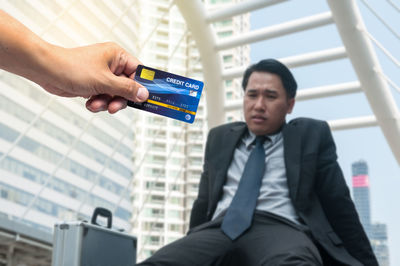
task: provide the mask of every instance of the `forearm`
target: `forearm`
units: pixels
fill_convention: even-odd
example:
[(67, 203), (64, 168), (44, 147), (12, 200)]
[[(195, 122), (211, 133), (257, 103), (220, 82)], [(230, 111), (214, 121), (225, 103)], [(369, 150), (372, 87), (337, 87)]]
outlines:
[(4, 11), (0, 10), (0, 68), (26, 78), (38, 84), (47, 91), (58, 96), (71, 97), (82, 97), (89, 98), (86, 105), (90, 111), (95, 112), (108, 110), (111, 114), (126, 107), (127, 101), (142, 102), (148, 98), (148, 90), (133, 80), (137, 67), (140, 63), (138, 59), (131, 55), (118, 45), (113, 43), (99, 43), (86, 46), (71, 48), (65, 48), (50, 44), (42, 39)]
[(46, 62), (51, 55), (52, 51), (56, 48), (43, 40), (18, 21), (0, 9), (0, 68), (5, 70), (22, 76), (38, 83), (43, 75), (48, 72), (48, 67), (46, 66)]

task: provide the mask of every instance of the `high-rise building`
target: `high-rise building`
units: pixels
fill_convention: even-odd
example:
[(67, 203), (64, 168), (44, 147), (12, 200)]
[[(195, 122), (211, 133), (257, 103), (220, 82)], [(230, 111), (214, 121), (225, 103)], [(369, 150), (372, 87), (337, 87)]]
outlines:
[(370, 239), (374, 253), (375, 253), (378, 260), (380, 266), (389, 266), (390, 264), (389, 257), (388, 242), (387, 244), (388, 238), (386, 224), (377, 223), (373, 223), (375, 224), (372, 224), (372, 235)]
[[(207, 135), (205, 95), (210, 88), (205, 85), (194, 124), (188, 124), (170, 119), (141, 112), (136, 113), (134, 155), (135, 164), (134, 168), (135, 178), (132, 194), (133, 201), (132, 231), (138, 238), (138, 262), (147, 257), (166, 244), (181, 237), (187, 232), (192, 205), (197, 195), (199, 182), (201, 174), (205, 140)], [(196, 79), (203, 80), (199, 53), (189, 30), (177, 7), (169, 0), (138, 1), (140, 14), (139, 39), (144, 40), (139, 47), (140, 60), (148, 66)], [(214, 23), (213, 27), (219, 38), (234, 36), (249, 30), (249, 14)], [(227, 68), (235, 66), (247, 65), (250, 61), (249, 46), (226, 50), (222, 55), (223, 66)], [(226, 100), (237, 99), (241, 96), (242, 90), (239, 81), (235, 80), (225, 81)], [(235, 0), (223, 1), (208, 0), (204, 2), (206, 8), (220, 8), (240, 1)], [(226, 119), (230, 121), (241, 119), (241, 112), (232, 112)]]
[[(201, 172), (204, 135), (206, 131), (204, 103), (204, 94), (198, 108), (195, 122), (189, 126), (186, 123), (141, 111), (135, 113), (134, 169), (135, 177), (132, 191), (133, 205), (133, 212), (132, 216), (133, 232), (138, 238), (138, 261), (148, 256), (165, 244), (181, 237), (187, 229), (190, 206), (197, 192), (198, 177)], [(202, 80), (202, 73), (199, 65), (198, 54), (185, 22), (176, 6), (172, 5), (172, 1), (137, 1), (140, 19), (139, 38), (145, 41), (140, 44), (140, 60), (146, 62), (147, 66)]]
[[(112, 116), (105, 113), (94, 114), (86, 110), (83, 99), (69, 99), (52, 96), (34, 83), (0, 70), (0, 215), (9, 219), (20, 221), (51, 233), (55, 221), (62, 220), (89, 219), (95, 206), (101, 206), (114, 211), (114, 226), (128, 230), (130, 226), (131, 209), (130, 194), (127, 188), (133, 174), (133, 166), (132, 157), (134, 133), (131, 128), (134, 111), (128, 110)], [(131, 8), (125, 1), (52, 1), (40, 0), (33, 4), (29, 1), (0, 1), (0, 8), (12, 15), (43, 38), (55, 44), (71, 47), (108, 40), (113, 40), (123, 45), (128, 44), (125, 48), (134, 54), (137, 48), (133, 40), (137, 40), (135, 8)], [(128, 9), (133, 19), (120, 19)]]
[(352, 164), (352, 181), (354, 202), (362, 224), (369, 238), (371, 235), (371, 226), (370, 203), (370, 192), (369, 185), (368, 166), (365, 161), (359, 161)]
[[(219, 40), (225, 38), (234, 37), (250, 31), (250, 14), (248, 13), (242, 15), (229, 18), (213, 23), (212, 26)], [(222, 63), (224, 70), (231, 68), (242, 66), (249, 66), (250, 62), (250, 45), (244, 45), (221, 51), (220, 53), (222, 57)], [(228, 79), (224, 81), (225, 102), (229, 103), (231, 101), (242, 100), (243, 94), (243, 90), (241, 84), (242, 79)], [(228, 6), (237, 3), (242, 2), (242, 0), (206, 0), (205, 5), (209, 12), (216, 10), (222, 10)], [(243, 114), (241, 110), (228, 112), (226, 115), (226, 121), (230, 122), (243, 120)]]
[(371, 223), (370, 200), (370, 185), (368, 171), (368, 166), (366, 162), (362, 160), (352, 163), (352, 176), (353, 198), (354, 202), (362, 224), (371, 243), (374, 252), (378, 260), (380, 266), (389, 266), (389, 254), (387, 242), (387, 232), (385, 224), (377, 223)]

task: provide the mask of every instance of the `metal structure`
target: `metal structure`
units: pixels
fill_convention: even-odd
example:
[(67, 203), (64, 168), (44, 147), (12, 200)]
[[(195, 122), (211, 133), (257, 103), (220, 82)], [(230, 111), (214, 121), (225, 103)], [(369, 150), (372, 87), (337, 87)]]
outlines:
[[(391, 149), (398, 163), (400, 163), (400, 114), (389, 88), (388, 81), (384, 76), (372, 44), (373, 37), (369, 35), (359, 11), (355, 0), (328, 0), (331, 11), (271, 26), (251, 32), (246, 35), (217, 41), (212, 34), (210, 23), (229, 18), (269, 6), (279, 4), (286, 1), (272, 1), (252, 0), (246, 1), (223, 10), (219, 10), (209, 14), (205, 13), (200, 0), (195, 1), (175, 0), (186, 20), (197, 42), (202, 59), (203, 69), (211, 70), (204, 74), (205, 81), (212, 90), (207, 93), (207, 107), (214, 115), (208, 119), (210, 127), (220, 124), (224, 121), (225, 113), (234, 110), (241, 108), (241, 102), (226, 104), (224, 110), (221, 110), (221, 99), (223, 99), (222, 80), (241, 77), (246, 66), (240, 66), (236, 68), (224, 71), (220, 67), (220, 63), (216, 61), (221, 50), (274, 38), (326, 25), (334, 22), (343, 41), (343, 47), (279, 59), (291, 68), (345, 58), (349, 58), (358, 77), (359, 81), (331, 86), (312, 88), (299, 91), (297, 99), (299, 101), (310, 99), (335, 96), (363, 91), (366, 95), (375, 116), (360, 117), (328, 121), (333, 130), (349, 129), (373, 126), (380, 126)], [(398, 7), (394, 3), (390, 2), (394, 7)]]
[(33, 231), (31, 227), (17, 222), (12, 222), (1, 216), (0, 221), (1, 226), (0, 231), (0, 265), (13, 266), (51, 266), (52, 234), (37, 231)]

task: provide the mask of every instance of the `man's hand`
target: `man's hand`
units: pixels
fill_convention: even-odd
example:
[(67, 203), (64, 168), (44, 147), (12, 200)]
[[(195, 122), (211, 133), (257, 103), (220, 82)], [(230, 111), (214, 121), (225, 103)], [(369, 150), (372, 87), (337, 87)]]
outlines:
[(89, 98), (86, 104), (87, 109), (93, 112), (108, 110), (111, 114), (126, 107), (128, 100), (139, 102), (145, 101), (148, 97), (148, 90), (133, 80), (139, 61), (116, 44), (112, 43), (102, 43), (83, 47), (68, 49), (57, 47), (52, 47), (50, 55), (54, 57), (50, 62), (47, 72), (51, 73), (52, 79), (43, 77), (38, 82), (43, 88), (49, 92), (60, 96), (71, 97), (79, 96)]
[(148, 98), (148, 90), (133, 80), (139, 61), (116, 44), (112, 43), (102, 43), (76, 48), (64, 48), (50, 44), (43, 40), (5, 12), (0, 9), (0, 68), (24, 77), (38, 84), (50, 93), (65, 97), (83, 97), (88, 98), (86, 106), (90, 111), (95, 112), (107, 110), (112, 114), (126, 107), (128, 100), (143, 102)]

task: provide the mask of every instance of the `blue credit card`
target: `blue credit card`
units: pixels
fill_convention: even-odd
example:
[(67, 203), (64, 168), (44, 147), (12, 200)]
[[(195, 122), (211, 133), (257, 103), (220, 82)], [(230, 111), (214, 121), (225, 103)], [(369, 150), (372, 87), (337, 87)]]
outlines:
[(128, 106), (142, 110), (172, 118), (189, 123), (193, 123), (195, 118), (202, 91), (204, 84), (203, 82), (174, 74), (145, 66), (139, 65), (136, 71), (134, 80), (146, 87), (149, 92), (149, 97), (147, 101), (140, 103), (128, 101)]

